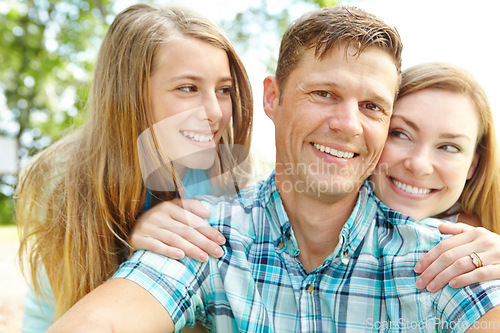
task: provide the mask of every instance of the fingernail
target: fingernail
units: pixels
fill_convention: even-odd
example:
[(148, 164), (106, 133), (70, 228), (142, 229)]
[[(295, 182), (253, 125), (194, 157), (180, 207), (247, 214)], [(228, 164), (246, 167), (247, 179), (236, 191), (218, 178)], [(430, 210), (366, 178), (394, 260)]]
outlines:
[(208, 260), (208, 255), (206, 253), (202, 253), (200, 256), (200, 261), (204, 262)]
[(176, 254), (175, 253), (177, 259), (181, 259), (184, 258), (185, 254), (181, 251), (177, 251)]
[(430, 292), (434, 292), (436, 287), (435, 283), (433, 282), (432, 282), (427, 286), (427, 290)]
[(449, 284), (452, 288), (456, 288), (456, 287), (458, 284), (456, 280), (454, 279), (452, 279), (449, 283)]
[(418, 278), (416, 282), (416, 284), (415, 284), (417, 289), (423, 289), (424, 285), (423, 287), (423, 280), (422, 282), (421, 278)]
[(421, 273), (422, 265), (419, 263), (418, 262), (414, 268), (414, 271), (417, 273)]
[(223, 250), (220, 248), (216, 248), (214, 252), (214, 256), (217, 257), (217, 258), (222, 256), (223, 254)]
[(223, 237), (222, 235), (218, 237), (217, 240), (217, 241), (219, 245), (223, 245), (225, 242), (226, 241), (224, 235)]

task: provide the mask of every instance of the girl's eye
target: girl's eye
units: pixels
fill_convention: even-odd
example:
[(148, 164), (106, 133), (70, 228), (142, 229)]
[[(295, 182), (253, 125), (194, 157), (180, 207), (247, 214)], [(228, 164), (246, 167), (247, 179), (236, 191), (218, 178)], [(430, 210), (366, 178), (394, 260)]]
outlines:
[(457, 153), (461, 151), (462, 150), (458, 147), (454, 145), (445, 144), (447, 145), (441, 145), (440, 149), (445, 150), (447, 152), (453, 153)]
[(182, 91), (189, 92), (197, 92), (197, 87), (192, 85), (187, 85), (183, 86), (180, 86), (178, 89)]
[(233, 88), (229, 86), (230, 87), (224, 87), (217, 90), (216, 93), (223, 94), (228, 95), (226, 94), (231, 94), (233, 92)]
[(401, 131), (397, 130), (393, 130), (389, 132), (389, 136), (393, 138), (395, 138), (403, 140), (407, 140), (409, 139), (408, 135)]
[(332, 94), (326, 91), (318, 90), (319, 91), (314, 91), (313, 93), (319, 96), (324, 98), (328, 98), (332, 97)]

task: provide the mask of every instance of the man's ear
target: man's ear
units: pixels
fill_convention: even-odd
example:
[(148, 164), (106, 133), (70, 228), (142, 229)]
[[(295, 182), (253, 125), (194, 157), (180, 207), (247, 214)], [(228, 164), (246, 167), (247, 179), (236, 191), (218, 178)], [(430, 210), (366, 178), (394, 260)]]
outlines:
[(479, 161), (479, 154), (477, 153), (475, 153), (474, 157), (468, 172), (467, 176), (467, 180), (471, 179), (475, 172)]
[(275, 113), (279, 103), (279, 93), (280, 95), (278, 84), (276, 78), (273, 76), (269, 76), (264, 79), (263, 86), (264, 86), (263, 99), (263, 107), (266, 114), (274, 123), (275, 117)]

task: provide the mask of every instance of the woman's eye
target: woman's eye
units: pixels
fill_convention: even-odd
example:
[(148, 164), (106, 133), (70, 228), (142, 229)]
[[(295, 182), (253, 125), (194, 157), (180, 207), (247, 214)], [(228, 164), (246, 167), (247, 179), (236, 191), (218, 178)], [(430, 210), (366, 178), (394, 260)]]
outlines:
[(443, 145), (439, 148), (441, 149), (447, 151), (445, 152), (457, 153), (461, 151), (462, 150), (458, 147), (453, 145)]
[(195, 92), (197, 91), (197, 87), (192, 85), (184, 85), (186, 86), (182, 86), (178, 88), (179, 90), (187, 92)]
[(390, 137), (396, 138), (404, 140), (408, 140), (409, 139), (408, 135), (401, 131), (397, 130), (392, 130), (394, 131), (390, 131), (389, 134)]
[(324, 98), (328, 98), (332, 97), (332, 94), (326, 91), (318, 90), (320, 91), (314, 91), (314, 95), (315, 94), (319, 96)]

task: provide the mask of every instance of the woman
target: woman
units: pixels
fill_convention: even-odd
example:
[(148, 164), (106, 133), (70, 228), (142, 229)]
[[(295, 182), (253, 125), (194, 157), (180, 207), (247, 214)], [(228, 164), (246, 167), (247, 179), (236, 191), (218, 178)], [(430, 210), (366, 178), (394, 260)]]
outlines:
[[(38, 155), (22, 172), (18, 192), (17, 222), (21, 233), (20, 258), (26, 253), (34, 294), (28, 294), (23, 331), (43, 331), (81, 298), (109, 278), (131, 251), (127, 239), (138, 216), (152, 205), (159, 204), (153, 209), (179, 212), (184, 210), (170, 202), (164, 202), (189, 191), (191, 195), (223, 191), (223, 182), (214, 178), (221, 173), (235, 169), (240, 162), (228, 150), (239, 144), (249, 150), (252, 121), (252, 94), (247, 74), (234, 49), (218, 27), (204, 18), (188, 10), (176, 7), (163, 8), (152, 5), (141, 4), (130, 7), (116, 17), (104, 39), (98, 57), (88, 107), (88, 120), (78, 132), (63, 139)], [(183, 147), (185, 156), (171, 156), (170, 146)], [(230, 172), (232, 181), (242, 173)], [(167, 129), (173, 132), (171, 138), (163, 135)], [(203, 216), (198, 206), (189, 207)], [(153, 168), (144, 168), (151, 163), (155, 163)], [(188, 186), (181, 186), (179, 178)], [(54, 303), (49, 302), (53, 293)], [(45, 302), (44, 312), (40, 307)]]
[[(491, 109), (485, 92), (471, 74), (455, 66), (441, 63), (428, 63), (409, 68), (403, 72), (401, 86), (391, 122), (388, 139), (376, 171), (371, 178), (376, 195), (389, 206), (419, 220), (430, 216), (468, 223), (454, 225), (444, 224), (439, 227), (443, 233), (463, 233), (442, 242), (422, 258), (414, 270), (421, 274), (416, 287), (437, 291), (449, 282), (452, 287), (458, 288), (477, 282), (500, 278), (500, 247), (499, 243), (500, 223), (500, 180), (497, 142)], [(479, 257), (484, 267), (476, 267), (472, 260), (475, 255)], [(483, 227), (493, 232), (480, 228), (474, 229), (470, 225)]]
[[(445, 63), (428, 63), (409, 68), (403, 72), (399, 95), (395, 104), (387, 142), (376, 170), (370, 179), (376, 195), (387, 205), (425, 223), (435, 223), (424, 219), (431, 216), (448, 219), (453, 222), (462, 221), (469, 224), (443, 224), (439, 226), (442, 233), (458, 234), (442, 242), (422, 258), (415, 268), (417, 273), (422, 273), (417, 282), (417, 288), (437, 291), (449, 282), (452, 287), (458, 288), (477, 282), (500, 278), (500, 214), (499, 202), (500, 198), (500, 182), (498, 148), (491, 109), (485, 92), (472, 75), (460, 68)], [(182, 235), (188, 239), (202, 238), (204, 242), (178, 243), (150, 234), (171, 247), (188, 250), (197, 257), (217, 245), (192, 229)], [(158, 224), (175, 232), (183, 229), (182, 224), (169, 220), (170, 225), (158, 220)], [(475, 267), (472, 252), (482, 260), (483, 267)], [(475, 228), (471, 226), (482, 226), (485, 228)]]

